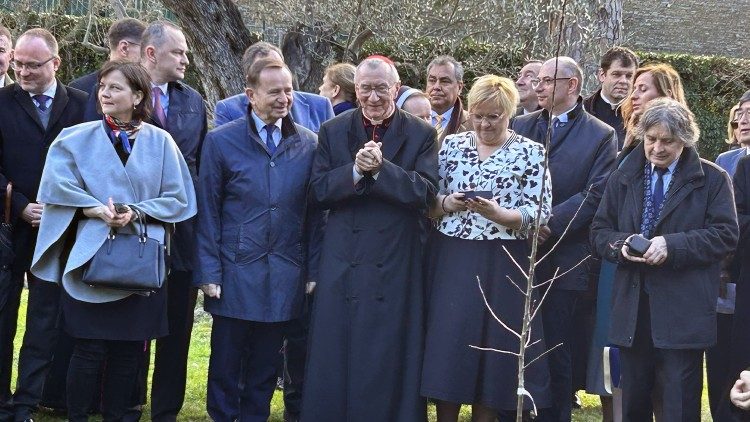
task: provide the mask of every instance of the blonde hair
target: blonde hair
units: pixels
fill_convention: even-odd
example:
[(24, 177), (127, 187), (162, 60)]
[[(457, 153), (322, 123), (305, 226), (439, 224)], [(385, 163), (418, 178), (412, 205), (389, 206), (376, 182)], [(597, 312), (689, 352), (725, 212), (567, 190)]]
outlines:
[(352, 102), (356, 102), (356, 96), (354, 78), (356, 67), (349, 63), (338, 63), (330, 66), (325, 70), (325, 74), (333, 84), (339, 86), (344, 100)]
[(729, 112), (729, 118), (727, 124), (727, 137), (724, 142), (730, 145), (738, 144), (738, 140), (735, 137), (734, 131), (737, 127), (732, 124), (735, 123), (734, 119), (734, 115), (736, 111), (740, 106), (739, 102), (731, 108)]
[[(643, 74), (650, 73), (660, 97), (667, 97), (675, 100), (681, 104), (687, 107), (683, 86), (680, 75), (671, 65), (664, 63), (654, 63), (643, 66), (637, 70), (634, 77), (634, 81)], [(630, 134), (634, 131), (640, 116), (634, 115), (632, 101), (632, 91), (621, 106), (621, 112), (628, 136), (626, 138), (624, 147), (629, 145), (635, 139)]]
[(491, 74), (480, 77), (476, 80), (468, 94), (468, 107), (469, 111), (473, 110), (478, 104), (487, 103), (497, 106), (502, 114), (512, 118), (519, 100), (519, 95), (514, 82), (507, 78)]

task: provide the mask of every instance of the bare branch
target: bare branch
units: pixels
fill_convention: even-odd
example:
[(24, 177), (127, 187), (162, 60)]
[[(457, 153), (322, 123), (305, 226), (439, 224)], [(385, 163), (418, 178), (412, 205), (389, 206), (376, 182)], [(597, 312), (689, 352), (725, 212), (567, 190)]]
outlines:
[(506, 246), (503, 246), (503, 249), (510, 258), (514, 264), (519, 270), (524, 277), (528, 279), (529, 277), (525, 270), (523, 269), (517, 261), (508, 250)]
[[(557, 274), (550, 279), (542, 283), (540, 283), (536, 285), (534, 285), (534, 288), (540, 287), (553, 282), (556, 279), (562, 277), (572, 271), (583, 263), (591, 257), (590, 253), (573, 266), (561, 274), (557, 275)], [(559, 271), (559, 266), (558, 269)]]
[[(557, 242), (555, 242), (548, 252), (541, 258), (536, 262), (538, 263), (543, 261), (551, 254), (555, 251), (558, 245), (559, 245), (578, 215), (578, 214), (582, 207), (585, 203), (588, 197), (590, 191), (593, 187), (593, 183), (586, 191), (584, 197), (573, 216), (566, 226), (565, 230), (563, 232), (559, 238)], [(549, 117), (551, 120), (552, 116), (550, 113)], [(554, 91), (552, 95), (554, 101)], [(551, 126), (551, 121), (547, 123)]]
[(520, 339), (521, 339), (521, 335), (512, 329), (501, 320), (495, 313), (488, 302), (486, 297), (480, 280), (478, 276), (476, 278), (478, 283), (481, 294), (486, 307), (492, 316), (501, 326), (514, 335)]
[(525, 296), (527, 293), (516, 283), (515, 283), (509, 275), (506, 275), (506, 277), (510, 283), (518, 289), (521, 294)]
[(528, 367), (534, 363), (536, 361), (544, 356), (548, 354), (555, 349), (563, 345), (563, 343), (560, 343), (542, 353), (538, 356), (527, 363), (529, 364), (524, 365), (524, 369)]
[(508, 354), (518, 357), (520, 356), (519, 354), (514, 352), (492, 348), (480, 347), (472, 345), (469, 345), (469, 347), (479, 350), (486, 351), (490, 351), (499, 353)]

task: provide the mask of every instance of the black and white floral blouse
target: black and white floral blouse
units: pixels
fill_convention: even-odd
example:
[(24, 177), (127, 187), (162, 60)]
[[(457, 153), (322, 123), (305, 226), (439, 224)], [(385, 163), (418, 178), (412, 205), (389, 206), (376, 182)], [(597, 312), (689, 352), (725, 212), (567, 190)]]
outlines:
[(521, 230), (514, 230), (491, 221), (477, 213), (468, 210), (446, 214), (439, 218), (437, 227), (444, 235), (473, 240), (506, 239), (525, 239), (532, 226), (539, 206), (542, 207), (541, 220), (544, 225), (549, 218), (551, 211), (551, 183), (547, 171), (544, 193), (542, 193), (542, 184), (544, 160), (544, 147), (508, 129), (509, 136), (504, 144), (482, 162), (479, 158), (476, 135), (473, 131), (456, 134), (446, 137), (439, 152), (439, 185), (441, 194), (469, 191), (491, 191), (501, 207), (519, 210), (522, 216)]

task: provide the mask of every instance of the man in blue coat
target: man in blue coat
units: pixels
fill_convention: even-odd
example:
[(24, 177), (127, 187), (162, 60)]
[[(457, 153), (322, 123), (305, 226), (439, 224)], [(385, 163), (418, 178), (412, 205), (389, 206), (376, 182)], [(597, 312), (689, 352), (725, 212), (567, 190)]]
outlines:
[(558, 268), (562, 276), (554, 281), (541, 309), (547, 348), (563, 343), (548, 355), (553, 396), (553, 413), (555, 421), (571, 421), (572, 373), (571, 344), (574, 340), (572, 328), (574, 314), (579, 296), (587, 289), (589, 277), (589, 255), (591, 250), (588, 235), (589, 226), (596, 211), (608, 176), (614, 168), (617, 149), (617, 140), (615, 130), (584, 110), (580, 96), (582, 71), (575, 61), (567, 56), (548, 60), (542, 66), (537, 77), (532, 82), (542, 110), (516, 117), (511, 128), (521, 135), (541, 143), (545, 142), (548, 118), (552, 117), (552, 132), (550, 144), (547, 148), (549, 156), (549, 169), (552, 180), (553, 204), (552, 215), (547, 226), (543, 226), (540, 232), (542, 244), (540, 257), (545, 255), (553, 245), (560, 243), (537, 269), (539, 283), (551, 279)]
[[(322, 123), (334, 117), (333, 109), (329, 100), (325, 97), (318, 95), (294, 90), (293, 95), (293, 103), (290, 114), (294, 122), (312, 131), (317, 133)], [(247, 115), (248, 99), (245, 94), (241, 93), (220, 101), (215, 105), (215, 123), (216, 127)], [(283, 55), (279, 48), (267, 42), (258, 42), (247, 48), (243, 56), (243, 69), (246, 75), (253, 62), (264, 57), (273, 57), (283, 62)]]
[(307, 207), (306, 196), (317, 140), (314, 133), (293, 122), (287, 113), (293, 102), (291, 73), (284, 63), (271, 57), (255, 61), (247, 76), (247, 95), (250, 105), (247, 116), (215, 129), (208, 134), (203, 148), (198, 190), (199, 194), (198, 255), (200, 271), (194, 282), (206, 293), (205, 308), (213, 317), (208, 385), (207, 410), (213, 421), (266, 421), (270, 414), (270, 401), (273, 394), (286, 322), (299, 316), (302, 310), (305, 283), (316, 280), (319, 241), (316, 237), (322, 223), (321, 214)]

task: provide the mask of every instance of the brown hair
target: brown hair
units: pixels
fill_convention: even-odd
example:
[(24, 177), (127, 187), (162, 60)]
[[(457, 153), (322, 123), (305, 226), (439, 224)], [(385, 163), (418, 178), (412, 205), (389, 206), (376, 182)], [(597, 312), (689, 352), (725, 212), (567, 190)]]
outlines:
[[(633, 81), (637, 80), (639, 76), (649, 72), (654, 80), (654, 84), (661, 97), (668, 97), (673, 99), (686, 106), (687, 106), (683, 87), (679, 73), (671, 66), (665, 63), (648, 64), (636, 70)], [(638, 122), (639, 116), (633, 114), (632, 97), (632, 92), (624, 101), (621, 108), (622, 117), (628, 134), (625, 141), (625, 146), (629, 145), (634, 138), (629, 134), (633, 133)]]
[(34, 28), (26, 31), (15, 41), (17, 46), (19, 39), (26, 37), (30, 37), (39, 38), (43, 40), (54, 57), (58, 58), (59, 49), (57, 41), (50, 31), (43, 28)]
[(115, 50), (120, 41), (124, 40), (132, 42), (141, 42), (141, 38), (146, 26), (142, 21), (132, 18), (123, 18), (114, 22), (110, 27), (107, 35), (110, 49)]
[[(98, 83), (100, 83), (103, 77), (115, 71), (120, 71), (125, 78), (130, 88), (135, 92), (139, 91), (144, 95), (142, 99), (133, 111), (132, 119), (142, 121), (151, 116), (152, 108), (150, 77), (145, 68), (139, 63), (135, 63), (122, 60), (107, 61), (98, 73)], [(101, 105), (97, 100), (97, 109), (101, 114)]]
[(246, 77), (246, 86), (250, 88), (256, 88), (259, 82), (261, 72), (267, 68), (286, 69), (291, 75), (291, 72), (285, 63), (273, 58), (264, 58), (254, 62), (250, 68)]
[(356, 97), (354, 79), (356, 68), (355, 66), (349, 63), (338, 63), (330, 66), (326, 69), (325, 74), (333, 84), (339, 86), (344, 100), (351, 102), (356, 102)]

